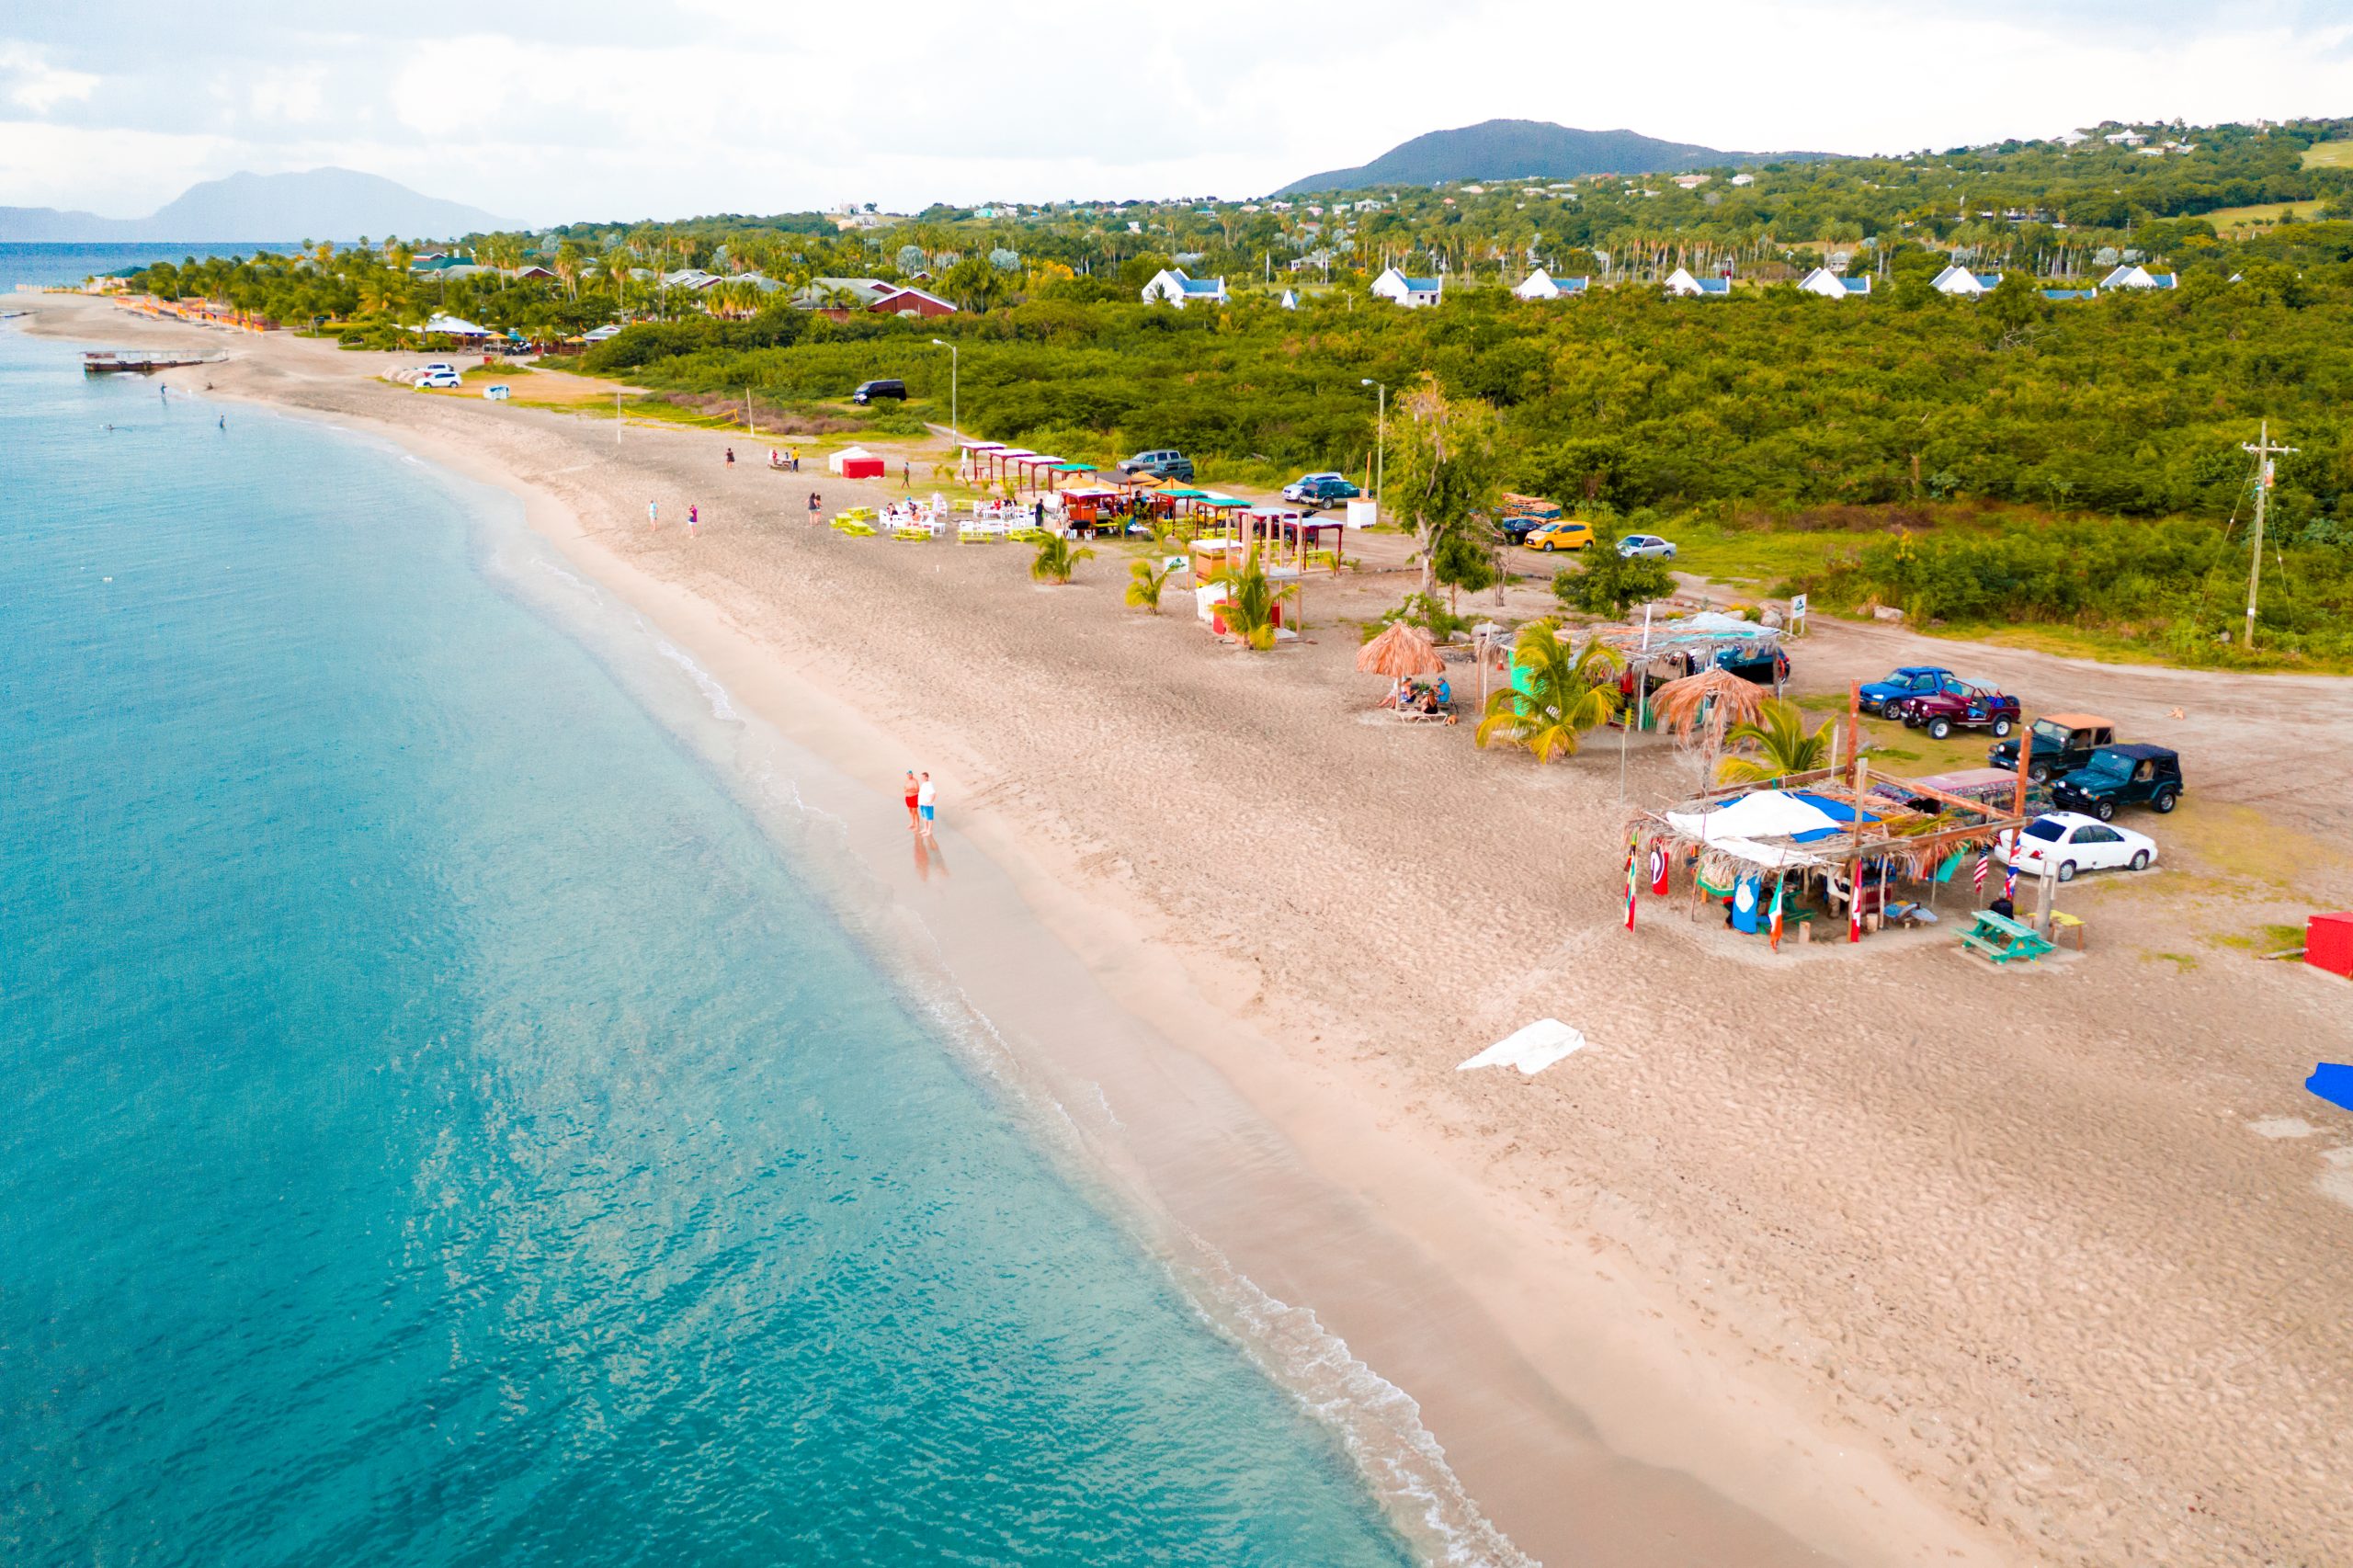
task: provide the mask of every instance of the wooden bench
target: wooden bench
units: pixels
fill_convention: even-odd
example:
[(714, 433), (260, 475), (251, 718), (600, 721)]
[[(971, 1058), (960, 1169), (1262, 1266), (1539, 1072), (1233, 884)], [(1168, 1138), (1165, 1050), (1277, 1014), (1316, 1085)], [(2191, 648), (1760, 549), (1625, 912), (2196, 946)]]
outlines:
[(2018, 960), (2033, 961), (2054, 951), (2053, 944), (2028, 926), (1988, 910), (1975, 911), (1973, 926), (1961, 935), (1961, 945), (1998, 965)]

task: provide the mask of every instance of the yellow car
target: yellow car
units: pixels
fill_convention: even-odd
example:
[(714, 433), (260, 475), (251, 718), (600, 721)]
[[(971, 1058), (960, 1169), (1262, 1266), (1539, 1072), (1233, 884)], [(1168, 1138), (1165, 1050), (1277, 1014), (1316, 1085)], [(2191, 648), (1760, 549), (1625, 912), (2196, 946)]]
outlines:
[(1529, 533), (1525, 541), (1527, 548), (1546, 551), (1586, 549), (1594, 543), (1594, 535), (1590, 523), (1582, 520), (1566, 519), (1544, 525)]

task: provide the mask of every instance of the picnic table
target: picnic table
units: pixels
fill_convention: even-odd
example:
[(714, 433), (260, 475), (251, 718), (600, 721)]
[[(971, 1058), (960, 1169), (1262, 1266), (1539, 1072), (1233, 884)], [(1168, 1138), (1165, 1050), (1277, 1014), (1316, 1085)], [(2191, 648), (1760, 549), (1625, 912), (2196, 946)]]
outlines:
[(2021, 960), (2033, 961), (2054, 951), (2053, 944), (2028, 926), (1986, 909), (1975, 912), (1972, 926), (1961, 935), (1961, 945), (1997, 965)]

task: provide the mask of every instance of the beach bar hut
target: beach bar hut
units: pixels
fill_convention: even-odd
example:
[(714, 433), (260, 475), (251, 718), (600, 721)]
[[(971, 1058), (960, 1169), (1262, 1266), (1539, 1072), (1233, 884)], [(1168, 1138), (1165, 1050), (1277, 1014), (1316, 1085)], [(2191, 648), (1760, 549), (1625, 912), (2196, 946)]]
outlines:
[[(1662, 891), (1677, 864), (1690, 868), (1690, 911), (1695, 919), (1702, 899), (1733, 899), (1734, 926), (1754, 931), (1776, 888), (1794, 893), (1800, 903), (1816, 889), (1821, 908), (1845, 915), (1856, 936), (1892, 917), (1934, 920), (1937, 892), (1969, 854), (1992, 852), (2003, 834), (2016, 831), (2028, 818), (2011, 813), (2011, 801), (1994, 802), (1947, 792), (1925, 779), (1870, 779), (1867, 758), (1776, 779), (1770, 786), (1719, 788), (1663, 812), (1638, 812), (1629, 824), (1632, 835), (1649, 837), (1660, 855), (1652, 887)], [(1896, 899), (1899, 882), (1925, 889), (1926, 904)]]

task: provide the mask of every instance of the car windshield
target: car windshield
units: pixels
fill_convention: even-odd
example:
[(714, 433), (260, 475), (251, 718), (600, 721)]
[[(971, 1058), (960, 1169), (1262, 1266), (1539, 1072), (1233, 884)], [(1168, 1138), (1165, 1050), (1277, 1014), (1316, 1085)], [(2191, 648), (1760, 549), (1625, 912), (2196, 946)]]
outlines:
[(2035, 721), (2031, 730), (2037, 739), (2063, 746), (2071, 739), (2073, 732), (2046, 719)]
[(2130, 778), (2133, 766), (2132, 759), (2120, 754), (2109, 751), (2101, 751), (2095, 754), (2086, 767), (2086, 771), (2110, 778), (2123, 779)]
[(2057, 842), (2064, 836), (2065, 825), (2054, 819), (2044, 816), (2029, 824), (2025, 831), (2028, 835), (2042, 840)]

